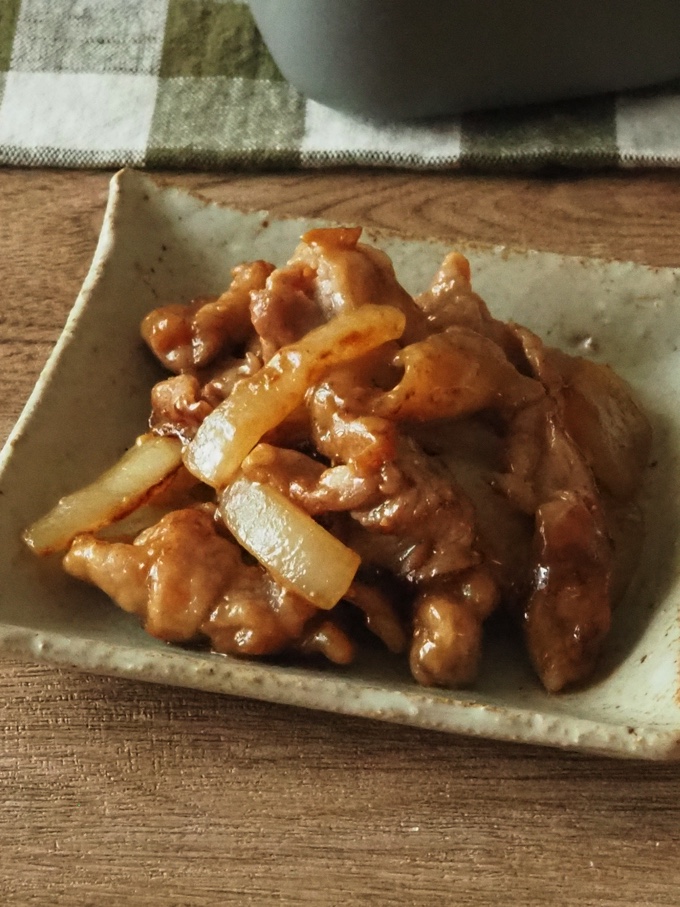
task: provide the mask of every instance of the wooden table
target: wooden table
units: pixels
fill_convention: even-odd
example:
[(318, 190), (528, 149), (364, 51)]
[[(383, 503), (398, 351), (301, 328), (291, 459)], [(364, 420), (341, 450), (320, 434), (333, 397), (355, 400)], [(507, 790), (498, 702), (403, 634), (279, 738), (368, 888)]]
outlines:
[[(220, 904), (411, 905), (674, 905), (680, 901), (680, 766), (628, 763), (467, 739), (196, 692), (75, 674), (40, 665), (0, 664), (1, 751), (0, 905), (207, 905)], [(582, 254), (627, 258), (658, 265), (680, 265), (680, 181), (675, 174), (596, 176), (563, 175), (533, 178), (363, 173), (164, 176), (220, 201), (282, 213), (318, 215), (457, 240), (464, 238)], [(5, 438), (56, 339), (89, 264), (104, 209), (109, 173), (0, 171), (0, 375), (0, 432)]]

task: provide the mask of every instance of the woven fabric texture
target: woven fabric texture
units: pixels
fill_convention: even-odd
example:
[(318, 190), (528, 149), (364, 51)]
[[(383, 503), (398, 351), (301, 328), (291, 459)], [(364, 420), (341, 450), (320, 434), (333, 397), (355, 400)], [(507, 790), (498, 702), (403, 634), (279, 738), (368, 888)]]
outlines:
[(341, 113), (301, 97), (282, 77), (262, 41), (245, 2), (227, 0), (0, 0), (0, 165), (96, 167), (138, 166), (213, 169), (227, 168), (322, 167), (356, 165), (428, 169), (533, 170), (555, 165), (587, 168), (680, 166), (680, 83), (628, 94), (513, 110), (465, 115), (429, 123), (377, 124)]

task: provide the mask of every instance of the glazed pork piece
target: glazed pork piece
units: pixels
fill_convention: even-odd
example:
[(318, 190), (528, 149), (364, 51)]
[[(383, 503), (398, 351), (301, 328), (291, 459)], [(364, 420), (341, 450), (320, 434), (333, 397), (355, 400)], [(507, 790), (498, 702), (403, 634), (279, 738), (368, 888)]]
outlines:
[(157, 308), (145, 318), (141, 332), (154, 355), (173, 373), (151, 391), (151, 434), (180, 439), (183, 463), (139, 512), (136, 522), (81, 528), (64, 559), (66, 571), (103, 589), (124, 609), (137, 615), (151, 634), (169, 642), (204, 643), (219, 653), (248, 656), (317, 654), (341, 665), (354, 659), (362, 622), (390, 652), (407, 656), (413, 677), (421, 684), (454, 687), (475, 683), (484, 641), (484, 622), (500, 606), (514, 616), (539, 679), (550, 693), (582, 683), (591, 676), (610, 626), (614, 599), (624, 588), (616, 544), (634, 508), (650, 446), (650, 428), (627, 385), (606, 366), (550, 348), (524, 327), (495, 319), (472, 287), (468, 261), (456, 252), (447, 255), (428, 290), (414, 299), (400, 285), (387, 255), (361, 243), (359, 228), (311, 230), (282, 268), (258, 260), (233, 269), (233, 282), (220, 297)]

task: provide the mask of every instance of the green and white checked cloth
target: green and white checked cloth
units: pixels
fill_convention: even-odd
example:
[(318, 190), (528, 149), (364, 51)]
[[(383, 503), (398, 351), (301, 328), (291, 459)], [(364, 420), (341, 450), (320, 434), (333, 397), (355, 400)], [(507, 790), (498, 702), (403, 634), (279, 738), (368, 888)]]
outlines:
[(534, 169), (556, 164), (590, 168), (680, 166), (680, 83), (654, 90), (510, 111), (468, 115), (430, 123), (379, 125), (342, 114), (300, 96), (281, 76), (263, 44), (246, 3), (235, 0), (0, 0), (0, 165), (92, 167), (144, 166), (216, 169), (231, 167), (265, 168), (364, 165), (421, 168)]

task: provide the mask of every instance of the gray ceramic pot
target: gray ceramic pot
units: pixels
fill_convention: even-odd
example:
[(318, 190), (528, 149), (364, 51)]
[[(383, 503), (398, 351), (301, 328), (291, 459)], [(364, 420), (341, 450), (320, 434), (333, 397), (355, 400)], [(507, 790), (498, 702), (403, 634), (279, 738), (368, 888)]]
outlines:
[(615, 91), (670, 79), (680, 75), (680, 0), (250, 0), (252, 11), (268, 47), (286, 78), (306, 95), (330, 106), (384, 118), (419, 117)]

